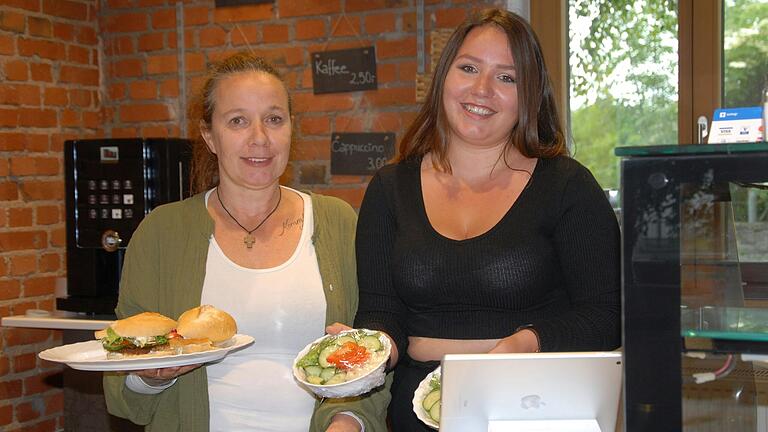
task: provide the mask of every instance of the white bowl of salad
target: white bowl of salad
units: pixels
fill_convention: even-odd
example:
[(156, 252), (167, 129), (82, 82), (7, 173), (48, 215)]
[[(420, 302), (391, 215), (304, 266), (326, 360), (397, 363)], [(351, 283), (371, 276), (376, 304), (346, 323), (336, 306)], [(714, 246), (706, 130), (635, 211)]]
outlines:
[(441, 368), (438, 366), (435, 370), (427, 375), (420, 383), (414, 393), (414, 397), (412, 401), (413, 406), (413, 410), (419, 420), (434, 429), (439, 429), (441, 402)]
[(301, 384), (320, 397), (335, 398), (356, 396), (367, 392), (383, 384), (385, 379), (385, 366), (391, 351), (391, 341), (381, 332), (365, 329), (352, 329), (333, 335), (327, 335), (317, 339), (308, 345), (298, 354), (293, 363), (293, 375)]

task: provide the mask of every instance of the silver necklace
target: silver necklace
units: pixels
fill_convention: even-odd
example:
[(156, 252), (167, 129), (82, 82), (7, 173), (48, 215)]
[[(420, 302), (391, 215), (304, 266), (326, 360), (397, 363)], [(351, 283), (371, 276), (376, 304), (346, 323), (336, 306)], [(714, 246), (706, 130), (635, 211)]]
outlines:
[(221, 199), (219, 191), (219, 187), (216, 188), (216, 192), (218, 200), (224, 210), (236, 224), (242, 228), (247, 233), (243, 241), (248, 249), (252, 249), (255, 239), (252, 233), (261, 227), (275, 212), (278, 208), (280, 204), (282, 195), (280, 187), (278, 185), (278, 190), (279, 194), (278, 201), (276, 205), (264, 218), (255, 228), (249, 230), (240, 223), (232, 214), (226, 207), (223, 203)]

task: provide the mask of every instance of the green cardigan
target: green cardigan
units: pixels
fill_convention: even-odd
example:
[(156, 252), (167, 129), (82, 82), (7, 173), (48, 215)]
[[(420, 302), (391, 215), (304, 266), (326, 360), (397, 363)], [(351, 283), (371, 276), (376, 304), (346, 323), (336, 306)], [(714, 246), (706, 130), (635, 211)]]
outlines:
[[(161, 206), (153, 210), (140, 225), (130, 241), (123, 267), (116, 315), (120, 318), (146, 311), (155, 311), (176, 319), (183, 312), (200, 304), (210, 238), (214, 230), (214, 224), (207, 211), (203, 192), (182, 201)], [(108, 410), (111, 414), (128, 419), (137, 424), (146, 426), (145, 431), (170, 432), (207, 432), (209, 428), (209, 407), (206, 368), (202, 367), (180, 377), (174, 385), (157, 395), (139, 394), (125, 388), (125, 373), (104, 373), (104, 389)], [(358, 303), (354, 239), (357, 215), (350, 206), (339, 199), (310, 193), (313, 205), (314, 225), (313, 239), (327, 304), (326, 325), (337, 321), (352, 326)], [(309, 431), (324, 431), (335, 413), (342, 411), (352, 411), (364, 421), (367, 432), (386, 432), (386, 411), (390, 397), (391, 375), (385, 385), (359, 398), (320, 400), (316, 405)]]

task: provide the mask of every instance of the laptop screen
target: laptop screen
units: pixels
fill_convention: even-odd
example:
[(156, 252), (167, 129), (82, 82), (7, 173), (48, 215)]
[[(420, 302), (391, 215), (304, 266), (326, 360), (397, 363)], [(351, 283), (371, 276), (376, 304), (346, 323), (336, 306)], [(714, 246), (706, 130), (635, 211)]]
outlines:
[(440, 432), (499, 431), (615, 432), (621, 389), (622, 361), (621, 352), (574, 352), (568, 353), (501, 354), (450, 354), (445, 356), (442, 363), (442, 402), (440, 424)]

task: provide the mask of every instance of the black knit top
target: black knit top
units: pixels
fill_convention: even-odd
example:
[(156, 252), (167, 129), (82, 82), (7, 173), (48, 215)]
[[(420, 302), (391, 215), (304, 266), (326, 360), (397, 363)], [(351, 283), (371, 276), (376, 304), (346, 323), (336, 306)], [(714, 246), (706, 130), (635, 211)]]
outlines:
[(439, 234), (429, 223), (422, 196), (420, 167), (421, 159), (385, 166), (371, 179), (360, 210), (356, 240), (360, 301), (355, 327), (383, 330), (394, 339), (401, 355), (405, 354), (409, 336), (455, 339), (490, 339), (508, 337), (521, 325), (532, 324), (539, 336), (542, 351), (572, 351), (609, 350), (620, 346), (620, 235), (615, 215), (603, 192), (589, 171), (575, 160), (566, 157), (538, 160), (527, 186), (509, 210), (495, 226), (481, 235), (464, 240), (453, 240)]

